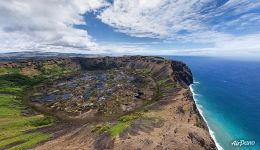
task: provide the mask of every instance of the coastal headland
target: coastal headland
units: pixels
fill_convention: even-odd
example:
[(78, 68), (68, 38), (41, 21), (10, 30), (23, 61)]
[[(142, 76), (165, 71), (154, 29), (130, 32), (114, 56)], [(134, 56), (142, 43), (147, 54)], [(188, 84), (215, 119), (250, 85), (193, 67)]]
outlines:
[[(126, 56), (122, 57), (101, 57), (93, 58), (73, 57), (30, 59), (0, 62), (0, 77), (1, 86), (0, 95), (2, 103), (7, 102), (0, 107), (11, 112), (7, 114), (0, 111), (0, 119), (1, 125), (0, 134), (6, 136), (0, 140), (0, 149), (13, 148), (54, 149), (102, 149), (135, 150), (140, 149), (145, 150), (157, 149), (202, 149), (213, 150), (217, 149), (215, 144), (210, 135), (206, 124), (199, 112), (196, 106), (191, 92), (188, 86), (193, 83), (193, 79), (191, 71), (185, 63), (179, 61), (169, 60), (160, 57), (144, 56)], [(7, 103), (11, 103), (16, 107), (7, 107)], [(20, 122), (13, 121), (12, 117), (17, 118)], [(39, 140), (31, 141), (32, 137)]]

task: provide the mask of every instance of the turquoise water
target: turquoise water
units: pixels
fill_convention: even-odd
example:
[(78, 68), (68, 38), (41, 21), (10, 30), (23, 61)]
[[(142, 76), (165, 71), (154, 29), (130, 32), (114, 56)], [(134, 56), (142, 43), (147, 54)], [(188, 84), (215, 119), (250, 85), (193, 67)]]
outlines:
[[(191, 68), (195, 81), (191, 87), (193, 91), (196, 103), (199, 109), (206, 121), (211, 131), (212, 136), (218, 145), (218, 149), (233, 150), (231, 149), (254, 150), (260, 150), (259, 141), (260, 143), (260, 61), (231, 60), (221, 58), (199, 57), (169, 57), (171, 58), (183, 61)], [(234, 140), (239, 141), (239, 140), (254, 141), (256, 144), (249, 146), (233, 146), (231, 144)]]

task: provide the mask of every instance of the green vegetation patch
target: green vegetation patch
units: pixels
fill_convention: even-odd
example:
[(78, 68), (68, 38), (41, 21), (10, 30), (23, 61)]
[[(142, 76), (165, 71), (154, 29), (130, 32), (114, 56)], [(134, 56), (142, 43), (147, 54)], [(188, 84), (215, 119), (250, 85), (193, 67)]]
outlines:
[(152, 76), (151, 70), (146, 68), (142, 69), (136, 69), (137, 73), (147, 76)]
[(116, 125), (111, 128), (110, 129), (109, 131), (112, 137), (116, 137), (120, 135), (122, 133), (123, 133), (124, 130), (128, 128), (131, 124), (133, 122), (128, 121), (130, 122), (118, 122)]
[[(158, 86), (161, 87), (159, 88), (169, 89), (173, 88), (177, 86), (177, 84), (168, 78), (167, 79), (163, 79), (163, 80), (156, 81)], [(149, 76), (153, 78), (153, 75), (150, 69), (145, 68), (143, 69), (136, 69), (137, 73), (141, 74), (142, 75)]]
[(11, 74), (15, 74), (20, 73), (20, 69), (18, 68), (17, 68), (3, 67), (1, 68), (0, 69), (0, 75)]
[(30, 77), (24, 75), (18, 74), (14, 73), (16, 74), (8, 74), (0, 76), (0, 83), (2, 83), (1, 86), (1, 88), (6, 87), (17, 87), (22, 88), (26, 86), (29, 87), (27, 86), (32, 86), (34, 84), (38, 81), (38, 78)]
[(77, 67), (66, 67), (63, 63), (59, 63), (57, 64), (45, 64), (41, 69), (42, 75), (52, 76), (61, 75), (66, 73), (75, 72), (79, 70), (79, 68)]
[(105, 132), (109, 132), (112, 137), (114, 138), (118, 137), (121, 133), (123, 133), (125, 129), (126, 129), (137, 119), (143, 117), (143, 113), (141, 112), (136, 112), (134, 113), (120, 117), (117, 122), (117, 123), (112, 125), (107, 123), (105, 123), (102, 125), (98, 125), (94, 127), (93, 126), (92, 132), (102, 133)]
[(19, 145), (15, 146), (9, 149), (12, 150), (17, 150), (26, 149), (30, 148), (43, 141), (46, 140), (51, 137), (50, 133), (49, 135), (44, 134), (40, 134), (27, 141)]
[(165, 80), (161, 80), (157, 81), (157, 85), (158, 84), (160, 88), (169, 89), (176, 87), (176, 85), (172, 80), (168, 79), (163, 79)]
[[(36, 132), (35, 129), (47, 126), (53, 124), (54, 120), (53, 118), (42, 115), (23, 115), (23, 112), (28, 108), (23, 104), (22, 99), (25, 90), (35, 84), (41, 81), (42, 79), (38, 77), (30, 77), (20, 74), (15, 71), (9, 71), (8, 74), (4, 73), (5, 74), (0, 75), (0, 149), (27, 149), (44, 140), (45, 140), (51, 136), (51, 134), (47, 134), (40, 132)], [(4, 69), (1, 68), (3, 74)], [(32, 131), (28, 134), (27, 131)]]
[(55, 121), (56, 120), (52, 117), (48, 116), (43, 116), (45, 117), (37, 118), (33, 119), (29, 121), (29, 125), (32, 126), (37, 127), (49, 125), (53, 124)]
[(41, 114), (37, 115), (28, 114), (24, 115), (24, 112), (28, 111), (29, 108), (24, 105), (22, 101), (24, 93), (27, 89), (40, 82), (47, 78), (72, 72), (78, 71), (80, 69), (76, 67), (68, 67), (61, 62), (61, 63), (46, 64), (41, 67), (39, 74), (34, 76), (30, 76), (22, 75), (20, 68), (2, 67), (0, 69), (0, 149), (27, 149), (37, 144), (38, 143), (47, 139), (52, 135), (36, 131), (37, 129), (55, 124), (55, 119), (53, 117), (45, 116)]
[[(35, 133), (30, 133), (18, 135), (4, 140), (0, 141), (0, 149), (4, 149), (8, 147), (10, 147), (10, 149), (11, 150), (16, 150), (27, 149), (35, 145), (40, 142), (45, 140), (49, 138), (52, 135), (47, 135), (40, 132), (33, 132)], [(21, 144), (16, 145), (12, 147), (9, 146), (13, 143), (16, 143), (14, 142), (21, 143)]]
[(111, 127), (108, 123), (105, 123), (101, 125), (97, 125), (92, 128), (92, 132), (101, 133), (109, 131)]

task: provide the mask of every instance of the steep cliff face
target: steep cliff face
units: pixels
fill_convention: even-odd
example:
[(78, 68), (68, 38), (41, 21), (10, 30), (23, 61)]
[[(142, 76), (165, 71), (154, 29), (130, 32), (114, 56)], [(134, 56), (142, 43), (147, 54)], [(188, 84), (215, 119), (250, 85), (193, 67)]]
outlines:
[(92, 58), (77, 58), (73, 60), (82, 66), (80, 67), (87, 70), (106, 69), (121, 67), (124, 67), (128, 69), (147, 69), (151, 74), (154, 77), (158, 80), (166, 79), (168, 78), (176, 82), (177, 82), (184, 87), (186, 87), (190, 85), (193, 81), (193, 79), (191, 71), (187, 66), (187, 65), (179, 61), (169, 60), (164, 59), (160, 57), (156, 57), (136, 56), (131, 56), (127, 57), (114, 57)]
[(193, 81), (193, 79), (191, 71), (186, 64), (179, 61), (170, 60), (164, 59), (160, 57), (136, 56), (128, 56), (124, 57), (108, 57), (86, 58), (57, 58), (36, 60), (32, 59), (25, 60), (14, 62), (0, 62), (0, 67), (20, 68), (22, 70), (40, 70), (44, 65), (57, 64), (61, 64), (67, 67), (78, 67), (80, 66), (82, 70), (89, 70), (108, 69), (122, 67), (129, 69), (146, 69), (150, 71), (155, 78), (159, 80), (169, 78), (173, 81), (177, 82), (184, 87), (189, 86)]

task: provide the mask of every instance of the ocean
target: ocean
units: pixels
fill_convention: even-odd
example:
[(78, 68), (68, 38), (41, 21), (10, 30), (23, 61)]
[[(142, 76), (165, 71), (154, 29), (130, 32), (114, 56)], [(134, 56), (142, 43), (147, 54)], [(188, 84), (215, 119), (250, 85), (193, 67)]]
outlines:
[(240, 60), (223, 58), (203, 57), (185, 57), (167, 56), (167, 58), (183, 61), (191, 68), (195, 83), (189, 87), (193, 90), (193, 95), (200, 112), (206, 121), (212, 136), (217, 145), (218, 149), (231, 150), (260, 150), (260, 75), (260, 60)]

